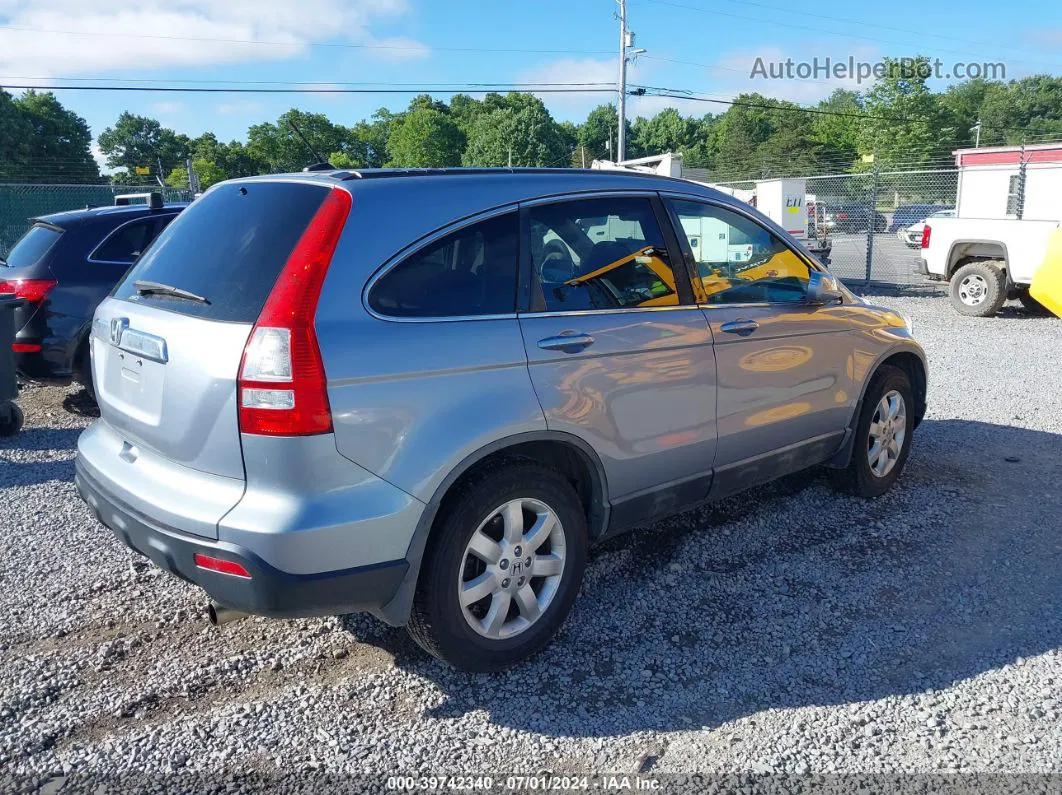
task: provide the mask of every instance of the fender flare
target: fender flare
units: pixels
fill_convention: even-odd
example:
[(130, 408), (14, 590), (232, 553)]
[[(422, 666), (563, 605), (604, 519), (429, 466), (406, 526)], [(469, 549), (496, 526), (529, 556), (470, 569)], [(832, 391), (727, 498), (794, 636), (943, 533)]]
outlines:
[[(855, 431), (865, 397), (871, 381), (878, 370), (885, 360), (899, 353), (908, 353), (916, 356), (921, 363), (926, 382), (925, 386), (928, 394), (928, 368), (924, 353), (917, 345), (904, 342), (896, 345), (882, 352), (874, 361), (861, 387), (859, 396), (848, 424), (845, 430), (845, 434), (838, 452), (828, 461), (824, 465), (829, 468), (842, 469), (846, 468), (850, 462), (855, 440)], [(922, 418), (922, 414), (916, 414), (914, 428), (918, 425)]]
[(596, 534), (591, 531), (591, 539), (599, 537), (607, 526), (611, 507), (609, 503), (606, 473), (598, 455), (588, 443), (576, 435), (559, 431), (542, 430), (526, 432), (498, 439), (479, 448), (461, 460), (440, 483), (427, 503), (416, 526), (405, 557), (409, 565), (402, 582), (392, 598), (384, 605), (372, 611), (373, 615), (391, 626), (403, 626), (408, 622), (421, 566), (431, 530), (445, 495), (456, 482), (487, 457), (527, 442), (556, 442), (576, 448), (590, 463), (592, 474), (591, 514), (600, 531)]

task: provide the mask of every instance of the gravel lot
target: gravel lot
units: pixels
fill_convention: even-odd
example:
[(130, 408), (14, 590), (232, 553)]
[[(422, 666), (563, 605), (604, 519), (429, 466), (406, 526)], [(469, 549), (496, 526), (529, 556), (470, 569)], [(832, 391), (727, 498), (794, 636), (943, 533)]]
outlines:
[(314, 775), (560, 771), (761, 773), (1062, 772), (1062, 320), (1028, 317), (1015, 307), (987, 321), (958, 316), (937, 289), (879, 298), (913, 317), (931, 364), (930, 409), (897, 490), (873, 502), (839, 496), (821, 471), (798, 475), (608, 543), (593, 554), (582, 595), (558, 642), (531, 663), (493, 677), (458, 674), (420, 652), (404, 634), (364, 616), (283, 622), (255, 618), (214, 630), (206, 623), (203, 593), (134, 559), (88, 513), (72, 486), (75, 440), (89, 420), (62, 407), (84, 408), (76, 390), (37, 388), (23, 392), (28, 430), (0, 443), (0, 792), (28, 779), (50, 792), (87, 788), (90, 781), (158, 788), (196, 773), (205, 781), (283, 774), (304, 781)]

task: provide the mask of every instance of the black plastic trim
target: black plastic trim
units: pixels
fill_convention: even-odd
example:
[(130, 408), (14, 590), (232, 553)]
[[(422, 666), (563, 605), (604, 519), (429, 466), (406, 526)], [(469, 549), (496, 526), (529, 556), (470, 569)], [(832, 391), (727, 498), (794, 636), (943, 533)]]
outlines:
[[(75, 483), (79, 493), (100, 521), (126, 545), (171, 574), (201, 587), (215, 602), (235, 610), (278, 618), (334, 615), (360, 611), (370, 611), (391, 600), (410, 566), (406, 560), (389, 561), (362, 567), (303, 575), (285, 572), (272, 566), (244, 547), (226, 542), (202, 538), (160, 525), (139, 513), (110, 494), (89, 475), (79, 460), (75, 464)], [(240, 563), (251, 575), (250, 579), (199, 568), (193, 560), (197, 552)]]

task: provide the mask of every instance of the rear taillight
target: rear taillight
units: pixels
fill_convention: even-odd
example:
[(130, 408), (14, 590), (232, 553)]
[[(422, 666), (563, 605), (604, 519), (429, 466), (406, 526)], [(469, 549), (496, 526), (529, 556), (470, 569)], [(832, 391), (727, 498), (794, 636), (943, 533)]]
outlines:
[(13, 352), (18, 353), (33, 353), (42, 351), (42, 345), (34, 343), (13, 343), (11, 347)]
[(931, 234), (931, 228), (929, 225), (925, 225), (922, 232), (921, 241), (921, 249), (926, 249), (929, 247)]
[(839, 220), (845, 220), (848, 218), (848, 214), (845, 212), (838, 212), (835, 217)]
[(323, 364), (314, 328), (314, 319), (322, 285), (352, 205), (351, 194), (338, 188), (332, 190), (317, 211), (299, 240), (278, 277), (251, 334), (241, 362), (238, 388), (240, 429), (242, 433), (275, 436), (298, 436), (332, 432), (333, 428)]
[(16, 279), (12, 280), (0, 280), (0, 294), (14, 293), (17, 298), (32, 302), (39, 302), (44, 300), (52, 289), (57, 285), (57, 281), (45, 279)]

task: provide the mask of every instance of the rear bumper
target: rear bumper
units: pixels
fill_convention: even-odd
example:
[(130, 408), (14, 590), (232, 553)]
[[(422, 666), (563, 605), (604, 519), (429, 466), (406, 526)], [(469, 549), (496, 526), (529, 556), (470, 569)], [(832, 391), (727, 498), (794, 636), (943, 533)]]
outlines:
[[(108, 492), (78, 460), (75, 466), (75, 483), (80, 494), (102, 524), (109, 528), (125, 545), (147, 557), (161, 568), (202, 588), (217, 603), (236, 610), (278, 618), (288, 618), (376, 610), (391, 601), (403, 580), (409, 565), (404, 558), (350, 569), (309, 574), (294, 574), (277, 569), (248, 549), (237, 544), (198, 537), (162, 525), (136, 511)], [(251, 575), (250, 579), (199, 568), (193, 560), (196, 552), (240, 563)]]

